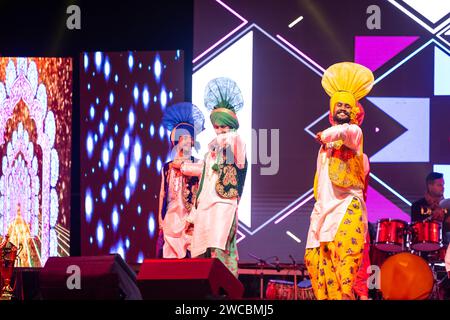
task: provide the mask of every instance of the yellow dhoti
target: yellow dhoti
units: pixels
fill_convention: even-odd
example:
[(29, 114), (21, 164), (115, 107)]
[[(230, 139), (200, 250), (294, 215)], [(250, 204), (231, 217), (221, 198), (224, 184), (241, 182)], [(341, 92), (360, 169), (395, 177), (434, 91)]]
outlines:
[(306, 249), (305, 256), (305, 262), (311, 281), (315, 296), (319, 300), (341, 300), (344, 294), (353, 298), (353, 286), (357, 273), (362, 262), (365, 239), (365, 225), (363, 221), (361, 206), (360, 202), (357, 198), (353, 198), (340, 224), (336, 235), (333, 241), (329, 242), (321, 242), (319, 247)]

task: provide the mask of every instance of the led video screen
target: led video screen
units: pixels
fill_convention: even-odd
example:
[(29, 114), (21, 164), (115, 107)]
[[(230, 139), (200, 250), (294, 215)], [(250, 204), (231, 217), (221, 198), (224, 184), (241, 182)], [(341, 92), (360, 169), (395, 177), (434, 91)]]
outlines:
[(170, 136), (161, 123), (162, 113), (167, 106), (184, 100), (184, 56), (181, 50), (155, 52), (95, 52), (82, 54), (80, 66), (81, 140), (81, 247), (83, 255), (118, 253), (129, 263), (142, 262), (144, 258), (153, 258), (155, 254), (156, 239), (158, 235), (157, 215), (158, 211), (158, 200), (161, 182), (161, 168), (168, 159), (170, 152)]
[(20, 249), (16, 266), (23, 267), (43, 267), (49, 256), (68, 256), (70, 252), (70, 207), (71, 185), (72, 85), (72, 58), (16, 58), (2, 57), (0, 62), (0, 153), (2, 160), (0, 183), (0, 244), (8, 234), (10, 242)]

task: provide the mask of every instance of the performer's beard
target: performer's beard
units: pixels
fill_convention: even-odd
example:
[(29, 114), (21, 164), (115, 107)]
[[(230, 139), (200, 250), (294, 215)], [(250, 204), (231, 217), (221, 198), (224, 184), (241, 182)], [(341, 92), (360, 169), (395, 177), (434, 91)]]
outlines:
[[(351, 119), (350, 118), (350, 112), (349, 112), (345, 110), (341, 110), (337, 112), (336, 112), (333, 117), (333, 121), (337, 124), (340, 124), (349, 123)], [(342, 113), (346, 115), (347, 116), (343, 118), (338, 116), (340, 113)]]

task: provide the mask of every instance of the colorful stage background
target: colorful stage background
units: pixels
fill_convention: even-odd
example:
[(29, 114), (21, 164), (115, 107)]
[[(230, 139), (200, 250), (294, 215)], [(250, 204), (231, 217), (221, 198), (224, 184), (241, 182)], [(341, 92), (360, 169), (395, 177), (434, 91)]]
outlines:
[(156, 239), (159, 231), (157, 223), (158, 202), (161, 180), (161, 168), (168, 159), (170, 143), (168, 132), (161, 126), (162, 113), (167, 106), (184, 100), (184, 53), (178, 50), (154, 52), (94, 52), (81, 54), (80, 75), (81, 110), (80, 114), (81, 130), (81, 150), (80, 154), (81, 168), (81, 254), (88, 255), (119, 253), (129, 263), (136, 263), (155, 256)]
[[(316, 133), (329, 126), (327, 114), (329, 99), (321, 86), (321, 77), (325, 69), (336, 62), (353, 61), (366, 65), (375, 73), (375, 85), (369, 96), (361, 101), (366, 113), (364, 124), (364, 150), (372, 162), (367, 204), (370, 223), (382, 218), (395, 218), (410, 221), (410, 204), (424, 195), (426, 175), (433, 170), (444, 172), (447, 185), (450, 180), (450, 16), (449, 1), (396, 0), (288, 1), (279, 2), (268, 0), (194, 0), (193, 102), (201, 105), (205, 82), (220, 75), (234, 78), (245, 91), (244, 109), (251, 110), (251, 118), (242, 118), (242, 127), (251, 126), (257, 133), (259, 129), (279, 130), (279, 154), (277, 172), (273, 175), (261, 175), (261, 169), (270, 166), (263, 164), (258, 142), (261, 137), (257, 135), (247, 141), (248, 150), (253, 150), (251, 181), (245, 188), (251, 188), (251, 209), (239, 210), (238, 250), (241, 262), (257, 262), (251, 255), (273, 262), (291, 262), (290, 255), (300, 262), (303, 258), (310, 215), (314, 202), (312, 190), (317, 154), (319, 147), (314, 138)], [(446, 197), (450, 197), (450, 188), (446, 188)]]
[(22, 247), (17, 265), (21, 267), (42, 267), (50, 256), (68, 256), (70, 252), (70, 205), (71, 183), (72, 91), (72, 58), (11, 58), (0, 58), (0, 154), (2, 161), (0, 180), (0, 243), (5, 235), (9, 234), (9, 240), (18, 247)]

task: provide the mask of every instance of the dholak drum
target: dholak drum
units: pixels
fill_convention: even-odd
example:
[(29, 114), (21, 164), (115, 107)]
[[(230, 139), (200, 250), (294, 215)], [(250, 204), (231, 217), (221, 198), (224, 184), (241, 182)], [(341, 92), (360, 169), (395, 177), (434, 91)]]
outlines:
[(287, 281), (281, 280), (269, 280), (266, 291), (266, 298), (270, 300), (293, 300), (294, 296), (294, 282)]
[(405, 250), (406, 240), (406, 236), (407, 224), (405, 221), (393, 219), (380, 219), (377, 224), (377, 229), (376, 240), (374, 246), (382, 251), (389, 252), (400, 252)]
[(424, 221), (422, 222), (416, 222), (411, 224), (411, 243), (410, 245), (411, 249), (419, 251), (434, 251), (439, 250), (442, 246), (442, 238), (441, 223), (434, 221)]
[(416, 255), (406, 252), (393, 255), (386, 260), (381, 267), (380, 276), (381, 291), (384, 299), (389, 300), (423, 300), (428, 298), (432, 292), (434, 281), (432, 271), (424, 259)]
[(316, 299), (312, 288), (311, 281), (309, 280), (304, 280), (298, 283), (297, 292), (297, 299), (300, 300), (314, 300)]

